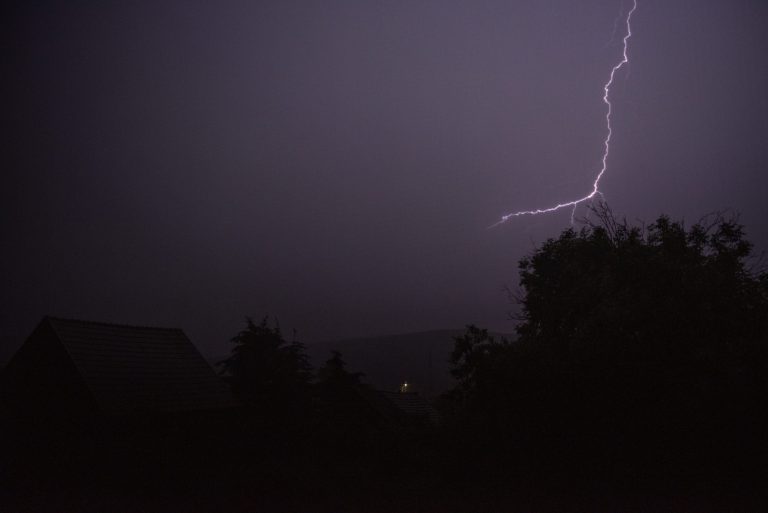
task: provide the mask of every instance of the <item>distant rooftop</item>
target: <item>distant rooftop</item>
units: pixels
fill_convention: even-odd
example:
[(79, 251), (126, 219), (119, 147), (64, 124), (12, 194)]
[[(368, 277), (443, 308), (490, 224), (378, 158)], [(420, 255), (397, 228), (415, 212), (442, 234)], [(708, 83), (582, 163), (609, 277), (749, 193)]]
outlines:
[(396, 392), (378, 391), (379, 394), (390, 401), (405, 416), (412, 419), (417, 419), (434, 425), (439, 424), (440, 420), (438, 412), (433, 408), (429, 402), (416, 393), (410, 392)]

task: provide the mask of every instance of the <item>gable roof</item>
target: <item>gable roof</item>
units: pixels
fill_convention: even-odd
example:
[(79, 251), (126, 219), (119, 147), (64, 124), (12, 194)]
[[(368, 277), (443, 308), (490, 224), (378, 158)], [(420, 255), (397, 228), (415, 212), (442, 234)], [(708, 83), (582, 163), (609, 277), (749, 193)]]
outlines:
[(181, 330), (176, 329), (130, 326), (47, 317), (42, 321), (49, 324), (58, 341), (62, 344), (101, 410), (112, 415), (146, 411), (163, 412), (220, 408), (234, 405), (230, 391)]
[(435, 425), (439, 424), (440, 420), (438, 412), (431, 406), (429, 402), (414, 392), (400, 392), (378, 391), (381, 396), (385, 398), (406, 418), (415, 421)]

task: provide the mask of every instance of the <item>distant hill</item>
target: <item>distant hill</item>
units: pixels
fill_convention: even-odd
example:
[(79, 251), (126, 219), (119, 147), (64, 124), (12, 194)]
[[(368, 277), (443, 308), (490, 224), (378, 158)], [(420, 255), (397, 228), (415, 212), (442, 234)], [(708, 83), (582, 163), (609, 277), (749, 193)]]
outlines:
[(307, 344), (307, 351), (314, 367), (319, 368), (329, 358), (332, 350), (337, 350), (341, 352), (349, 371), (365, 373), (364, 381), (381, 390), (396, 391), (401, 383), (408, 381), (411, 390), (416, 391), (426, 397), (434, 397), (450, 389), (454, 384), (454, 380), (450, 374), (448, 359), (454, 347), (454, 337), (464, 334), (463, 328), (454, 330), (438, 330), (376, 337), (340, 340)]

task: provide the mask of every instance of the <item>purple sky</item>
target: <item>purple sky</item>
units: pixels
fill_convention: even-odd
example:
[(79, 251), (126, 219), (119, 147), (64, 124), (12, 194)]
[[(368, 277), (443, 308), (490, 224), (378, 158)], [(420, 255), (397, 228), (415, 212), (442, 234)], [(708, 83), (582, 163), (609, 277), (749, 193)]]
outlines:
[[(472, 322), (500, 331), (512, 331), (504, 285), (517, 286), (516, 260), (569, 225), (569, 212), (514, 219), (497, 229), (485, 229), (506, 212), (547, 206), (586, 195), (599, 166), (605, 132), (602, 87), (621, 53), (621, 23), (612, 39), (616, 18), (631, 0), (315, 1), (265, 2), (23, 2), (2, 16), (4, 114), (2, 139), (0, 359), (15, 349), (43, 315), (184, 328), (205, 353), (221, 353), (246, 316), (276, 315), (304, 341), (460, 326)], [(692, 222), (712, 210), (736, 208), (759, 252), (768, 249), (768, 4), (763, 0), (638, 0), (629, 52), (629, 75), (622, 69), (612, 92), (614, 132), (610, 165), (601, 187), (613, 209), (631, 219), (651, 220), (663, 212)]]

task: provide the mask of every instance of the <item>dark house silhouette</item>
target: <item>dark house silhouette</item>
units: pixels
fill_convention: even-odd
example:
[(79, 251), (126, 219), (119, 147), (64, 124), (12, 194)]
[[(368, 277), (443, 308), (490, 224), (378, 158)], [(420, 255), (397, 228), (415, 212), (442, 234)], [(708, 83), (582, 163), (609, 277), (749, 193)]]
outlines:
[(436, 409), (426, 400), (417, 393), (413, 392), (396, 392), (378, 391), (377, 393), (386, 401), (393, 407), (396, 412), (396, 417), (402, 422), (418, 425), (429, 426), (435, 426), (440, 424), (440, 418)]
[(2, 375), (2, 393), (6, 410), (25, 417), (32, 412), (39, 421), (63, 419), (70, 422), (94, 415), (100, 416), (121, 417), (137, 414), (163, 414), (221, 409), (234, 406), (230, 391), (180, 329), (129, 326), (45, 317), (10, 361)]
[[(148, 505), (126, 506), (136, 495), (149, 505), (165, 493), (175, 493), (207, 468), (216, 466), (221, 452), (233, 452), (226, 445), (233, 419), (239, 410), (228, 389), (181, 330), (120, 325), (45, 317), (0, 374), (0, 494), (0, 511), (84, 511), (82, 504), (96, 497), (92, 511), (147, 510)], [(169, 511), (154, 507), (149, 510)]]
[(356, 406), (356, 415), (368, 419), (381, 429), (398, 431), (404, 429), (408, 430), (435, 427), (439, 425), (441, 421), (438, 411), (431, 405), (429, 401), (414, 392), (396, 392), (377, 390), (370, 387), (361, 387), (358, 392), (358, 400)]

